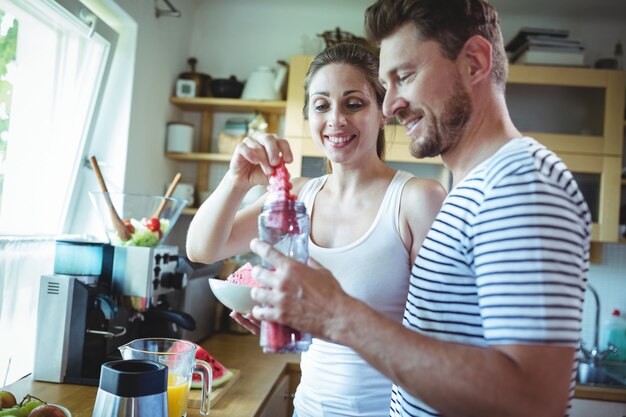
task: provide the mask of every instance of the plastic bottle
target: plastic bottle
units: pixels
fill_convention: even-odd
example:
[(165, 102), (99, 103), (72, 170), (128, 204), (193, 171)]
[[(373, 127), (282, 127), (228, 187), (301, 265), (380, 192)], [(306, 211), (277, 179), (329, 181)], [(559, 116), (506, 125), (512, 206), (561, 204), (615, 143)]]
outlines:
[[(271, 244), (282, 253), (302, 263), (307, 263), (308, 257), (309, 220), (304, 204), (300, 201), (290, 199), (266, 203), (258, 219), (259, 233), (260, 239)], [(311, 342), (311, 334), (300, 332), (287, 326), (271, 322), (264, 321), (261, 323), (260, 344), (265, 353), (297, 353), (307, 351)], [(263, 264), (268, 268), (272, 266)]]
[(617, 353), (611, 353), (607, 355), (606, 359), (612, 361), (626, 361), (626, 318), (622, 317), (619, 309), (614, 309), (611, 316), (607, 321), (605, 329), (605, 339), (604, 348), (608, 349), (609, 344), (618, 349)]

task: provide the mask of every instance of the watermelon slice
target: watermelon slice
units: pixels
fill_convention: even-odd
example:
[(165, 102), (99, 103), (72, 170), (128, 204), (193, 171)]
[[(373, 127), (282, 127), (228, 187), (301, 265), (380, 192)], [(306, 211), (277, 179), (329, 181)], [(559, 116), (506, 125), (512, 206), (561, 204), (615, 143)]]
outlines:
[[(197, 345), (196, 355), (196, 359), (202, 360), (207, 362), (211, 365), (212, 371), (212, 390), (224, 384), (233, 377), (233, 373), (209, 354), (208, 352), (198, 345)], [(197, 389), (202, 389), (200, 375), (194, 373), (191, 387)]]
[(248, 262), (230, 275), (227, 279), (228, 282), (235, 284), (253, 287), (259, 287), (260, 285), (252, 276), (252, 265)]
[(269, 176), (268, 195), (265, 203), (270, 204), (274, 202), (284, 202), (285, 204), (282, 210), (276, 211), (270, 213), (267, 221), (266, 226), (278, 230), (282, 233), (292, 235), (299, 233), (299, 228), (293, 202), (297, 201), (297, 196), (291, 194), (292, 185), (290, 181), (290, 175), (282, 158), (280, 164), (275, 167), (273, 173)]

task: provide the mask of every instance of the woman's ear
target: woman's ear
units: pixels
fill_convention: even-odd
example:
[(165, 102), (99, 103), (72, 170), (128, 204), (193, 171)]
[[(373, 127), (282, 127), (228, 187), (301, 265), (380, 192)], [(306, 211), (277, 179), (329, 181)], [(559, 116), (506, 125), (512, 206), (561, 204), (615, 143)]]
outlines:
[(492, 66), (492, 45), (483, 37), (478, 35), (474, 35), (466, 41), (460, 54), (466, 69), (464, 72), (472, 84), (476, 83), (490, 77)]

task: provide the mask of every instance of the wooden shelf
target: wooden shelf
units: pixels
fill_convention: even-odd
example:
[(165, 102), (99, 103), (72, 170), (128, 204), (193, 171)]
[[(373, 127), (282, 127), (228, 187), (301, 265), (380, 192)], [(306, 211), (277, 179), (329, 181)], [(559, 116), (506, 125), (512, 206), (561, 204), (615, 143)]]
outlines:
[(227, 163), (230, 162), (232, 155), (228, 154), (208, 153), (201, 152), (185, 153), (180, 153), (168, 152), (164, 155), (169, 159), (181, 161), (198, 162), (223, 162)]
[(190, 111), (197, 111), (210, 110), (214, 112), (255, 112), (277, 114), (284, 114), (286, 107), (286, 101), (272, 101), (246, 100), (227, 98), (204, 97), (190, 98), (170, 97), (170, 103), (175, 105), (183, 110)]
[(533, 65), (510, 65), (507, 83), (567, 86), (592, 87), (606, 87), (610, 82), (610, 75), (620, 72), (618, 70), (572, 67), (555, 66)]
[(191, 216), (195, 215), (198, 210), (198, 208), (190, 207), (188, 208), (184, 208), (182, 212), (182, 215), (191, 215)]

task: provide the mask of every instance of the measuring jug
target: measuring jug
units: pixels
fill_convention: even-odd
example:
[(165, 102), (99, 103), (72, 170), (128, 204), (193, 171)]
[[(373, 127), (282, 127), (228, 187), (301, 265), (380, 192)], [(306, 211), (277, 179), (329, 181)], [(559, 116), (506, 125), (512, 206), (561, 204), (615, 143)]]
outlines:
[(168, 367), (168, 382), (167, 386), (168, 402), (168, 417), (186, 417), (189, 392), (191, 385), (193, 373), (199, 373), (202, 379), (202, 391), (200, 411), (201, 415), (209, 415), (210, 403), (209, 397), (211, 390), (212, 374), (210, 365), (204, 361), (195, 359), (196, 345), (191, 342), (181, 340), (164, 338), (148, 338), (144, 339), (137, 339), (119, 347), (123, 359), (139, 359), (155, 361)]

